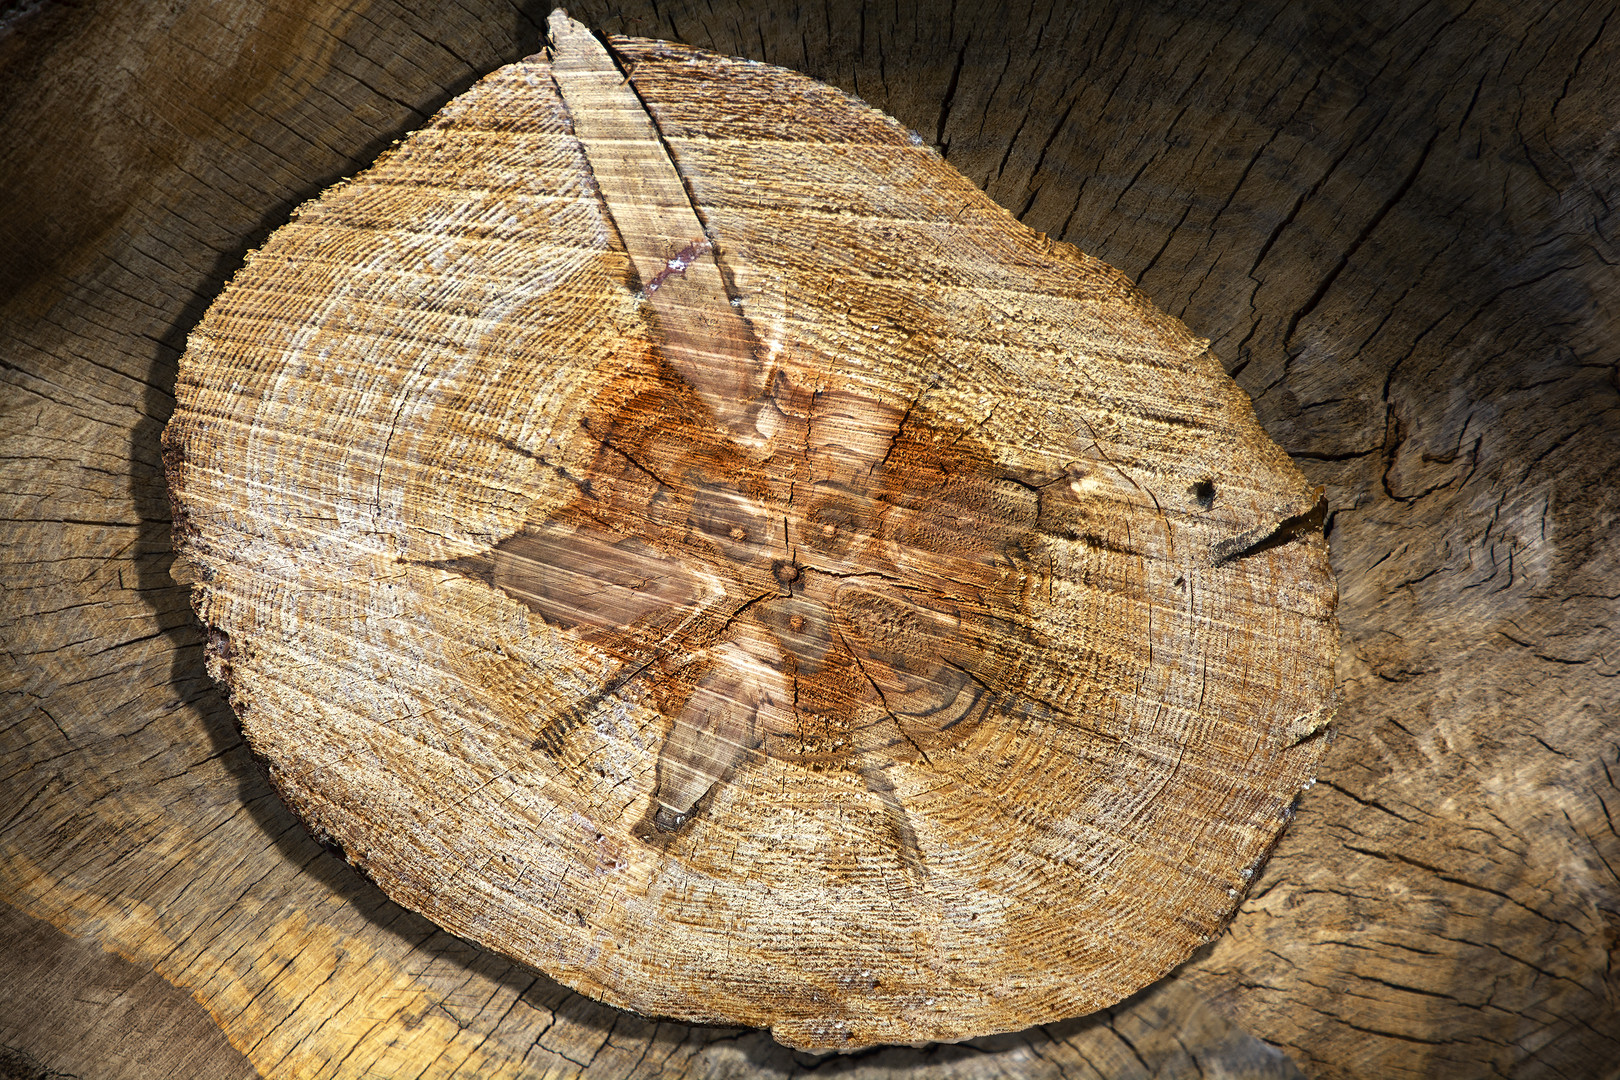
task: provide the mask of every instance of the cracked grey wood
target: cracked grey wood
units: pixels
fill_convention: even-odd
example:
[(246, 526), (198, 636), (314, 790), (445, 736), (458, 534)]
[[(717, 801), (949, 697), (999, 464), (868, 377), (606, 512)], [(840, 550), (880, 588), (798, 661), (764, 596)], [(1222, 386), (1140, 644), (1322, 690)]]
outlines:
[[(573, 14), (613, 32), (671, 37), (808, 71), (899, 115), (1027, 221), (1122, 267), (1236, 365), (1266, 424), (1329, 495), (1346, 641), (1340, 748), (1281, 849), (1228, 937), (1176, 979), (1109, 1016), (962, 1048), (884, 1051), (849, 1063), (865, 1075), (1253, 1075), (1257, 1043), (1201, 1005), (1193, 983), (1319, 1076), (1600, 1075), (1614, 1059), (1615, 837), (1613, 635), (1614, 400), (1612, 90), (1616, 24), (1600, 10), (1545, 5), (1249, 4), (1210, 9), (1037, 8), (1008, 15), (841, 5), (752, 14), (722, 4), (586, 5)], [(205, 1002), (266, 1075), (291, 1075), (312, 1030), (335, 1038), (329, 1069), (418, 1072), (502, 1062), (509, 1073), (661, 1066), (673, 1075), (736, 1075), (801, 1067), (761, 1037), (650, 1026), (591, 1006), (399, 912), (301, 834), (256, 773), (201, 665), (183, 594), (167, 579), (167, 522), (155, 446), (182, 337), (243, 252), (289, 209), (431, 114), (453, 86), (534, 48), (538, 22), (509, 7), (232, 9), (110, 5), (27, 9), (0, 44), (7, 80), (3, 252), (7, 605), (4, 897), (155, 968)], [(364, 1024), (293, 956), (320, 957), (383, 988)], [(23, 973), (0, 988), (5, 1000), (37, 992)], [(304, 930), (284, 939), (276, 926), (294, 912)]]

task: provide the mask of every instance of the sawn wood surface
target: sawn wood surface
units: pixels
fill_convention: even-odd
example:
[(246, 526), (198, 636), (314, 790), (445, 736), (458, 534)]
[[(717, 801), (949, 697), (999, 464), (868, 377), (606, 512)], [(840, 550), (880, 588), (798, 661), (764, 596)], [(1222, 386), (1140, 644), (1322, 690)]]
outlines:
[(594, 997), (653, 1016), (769, 1027), (786, 1044), (820, 1050), (973, 1038), (1086, 1014), (1130, 996), (1214, 939), (1315, 777), (1331, 707), (1338, 632), (1317, 494), (1258, 426), (1246, 398), (1199, 341), (1107, 267), (1016, 222), (904, 127), (837, 90), (786, 70), (643, 39), (598, 39), (558, 12), (547, 52), (490, 74), (362, 174), (304, 206), (248, 260), (190, 338), (165, 445), (179, 541), (173, 575), (193, 584), (214, 673), (288, 803), (398, 902)]

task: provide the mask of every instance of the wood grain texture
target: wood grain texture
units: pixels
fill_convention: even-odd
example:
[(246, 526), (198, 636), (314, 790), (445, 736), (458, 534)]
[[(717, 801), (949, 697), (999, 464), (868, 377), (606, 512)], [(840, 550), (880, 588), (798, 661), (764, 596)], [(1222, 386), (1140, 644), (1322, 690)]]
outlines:
[[(1231, 364), (1267, 427), (1338, 509), (1329, 520), (1345, 638), (1339, 738), (1328, 767), (1228, 934), (1161, 986), (1097, 1017), (954, 1048), (881, 1051), (819, 1067), (865, 1076), (1263, 1075), (1288, 1066), (1242, 1028), (1274, 1041), (1313, 1076), (1601, 1076), (1613, 1073), (1617, 743), (1614, 735), (1615, 423), (1613, 81), (1620, 25), (1600, 6), (1360, 3), (1030, 7), (816, 5), (761, 11), (716, 2), (580, 5), (573, 14), (611, 32), (669, 38), (807, 71), (899, 117), (1026, 222), (1120, 267)], [(279, 806), (206, 675), (184, 590), (169, 580), (169, 521), (157, 449), (185, 336), (240, 261), (295, 205), (360, 167), (483, 73), (535, 50), (544, 13), (470, 1), (456, 5), (42, 4), (7, 26), (0, 219), (5, 557), (0, 889), (10, 903), (153, 969), (198, 999), (264, 1075), (790, 1075), (811, 1068), (758, 1033), (644, 1024), (582, 1000), (402, 912), (308, 838)], [(6, 974), (0, 1001), (37, 994), (37, 980)]]
[(1126, 998), (1214, 938), (1312, 782), (1332, 704), (1335, 594), (1311, 491), (1200, 341), (1155, 310), (1116, 272), (1015, 222), (900, 125), (838, 91), (785, 70), (641, 39), (597, 39), (558, 13), (550, 52), (490, 74), (364, 173), (307, 205), (254, 254), (191, 336), (165, 444), (180, 541), (175, 574), (194, 585), (212, 665), (273, 781), (299, 814), (401, 903), (605, 1002), (679, 1020), (764, 1025), (788, 1045), (824, 1050), (975, 1037), (1081, 1015)]

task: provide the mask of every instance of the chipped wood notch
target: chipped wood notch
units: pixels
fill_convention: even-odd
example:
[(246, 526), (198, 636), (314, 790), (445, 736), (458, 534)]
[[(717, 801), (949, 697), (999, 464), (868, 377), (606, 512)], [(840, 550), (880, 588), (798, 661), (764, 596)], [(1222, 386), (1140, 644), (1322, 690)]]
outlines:
[(219, 678), (288, 804), (401, 903), (605, 1002), (685, 1020), (767, 1025), (786, 1043), (815, 1050), (962, 1038), (1054, 1020), (1113, 1004), (1181, 962), (1227, 920), (1314, 774), (1332, 694), (1335, 595), (1313, 492), (1258, 426), (1248, 403), (1201, 342), (1106, 266), (1022, 227), (893, 120), (806, 76), (667, 43), (595, 36), (557, 12), (550, 52), (493, 72), (361, 175), (307, 204), (252, 257), (191, 336), (166, 442), (179, 545)]

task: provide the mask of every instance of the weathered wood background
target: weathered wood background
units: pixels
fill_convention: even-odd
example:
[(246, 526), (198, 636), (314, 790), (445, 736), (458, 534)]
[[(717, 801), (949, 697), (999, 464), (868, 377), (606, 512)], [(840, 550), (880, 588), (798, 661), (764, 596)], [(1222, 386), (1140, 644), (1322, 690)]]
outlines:
[[(578, 4), (571, 14), (605, 30), (665, 38), (792, 67), (850, 90), (913, 127), (1023, 220), (1121, 268), (1213, 345), (1307, 477), (1327, 486), (1343, 628), (1341, 733), (1318, 786), (1231, 930), (1169, 981), (1102, 1015), (965, 1046), (882, 1050), (820, 1067), (865, 1075), (1612, 1076), (1620, 1059), (1620, 885), (1619, 696), (1620, 340), (1614, 332), (1620, 163), (1620, 22), (1607, 4), (1221, 4), (810, 6), (759, 12), (739, 3)], [(484, 72), (536, 49), (547, 6), (102, 2), (42, 0), (0, 15), (0, 362), (5, 562), (0, 771), (0, 1069), (16, 1075), (730, 1075), (815, 1068), (759, 1034), (663, 1025), (589, 1003), (401, 911), (304, 833), (270, 791), (210, 681), (184, 590), (169, 579), (169, 521), (158, 444), (185, 335), (237, 264), (297, 203), (359, 167)]]

